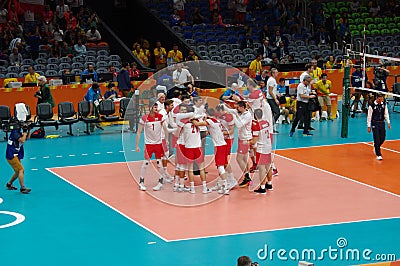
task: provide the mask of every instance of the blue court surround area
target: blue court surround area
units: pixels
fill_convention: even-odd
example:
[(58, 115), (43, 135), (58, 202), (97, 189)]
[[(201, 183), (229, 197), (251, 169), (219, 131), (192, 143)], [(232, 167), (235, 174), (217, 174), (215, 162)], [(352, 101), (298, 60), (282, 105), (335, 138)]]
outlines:
[[(0, 266), (23, 265), (56, 265), (60, 266), (81, 265), (203, 265), (236, 265), (236, 258), (242, 255), (248, 255), (260, 265), (297, 265), (297, 262), (289, 257), (290, 250), (316, 250), (318, 259), (314, 265), (350, 265), (375, 262), (363, 259), (357, 260), (347, 260), (338, 253), (319, 253), (325, 249), (338, 249), (338, 241), (346, 241), (346, 248), (361, 250), (370, 249), (374, 253), (396, 254), (396, 258), (400, 259), (400, 218), (369, 221), (357, 221), (350, 223), (327, 225), (206, 238), (178, 241), (166, 242), (120, 214), (46, 170), (46, 168), (119, 162), (125, 161), (122, 145), (121, 126), (110, 126), (103, 132), (97, 132), (90, 136), (83, 135), (70, 137), (63, 133), (61, 138), (28, 140), (25, 146), (26, 154), (23, 164), (25, 168), (26, 185), (32, 188), (31, 195), (23, 195), (16, 191), (6, 191), (5, 184), (12, 172), (4, 157), (0, 162), (0, 197), (4, 201), (0, 203), (0, 226), (12, 222), (15, 218), (1, 212), (6, 211), (19, 213), (25, 216), (25, 221), (14, 226), (0, 229)], [(290, 127), (286, 125), (278, 125), (277, 149), (372, 141), (372, 134), (367, 134), (365, 114), (357, 114), (356, 118), (350, 118), (349, 137), (345, 139), (340, 138), (341, 123), (339, 119), (332, 122), (313, 122), (312, 126), (316, 128), (315, 135), (311, 137), (303, 137), (299, 129), (292, 138), (288, 138)], [(391, 112), (392, 130), (387, 132), (387, 139), (399, 139), (400, 125), (399, 114)], [(239, 209), (244, 225), (247, 219), (252, 219), (252, 213), (248, 213), (245, 209)], [(212, 224), (213, 216), (198, 219)], [(0, 148), (5, 153), (6, 143), (3, 139), (0, 143)], [(268, 254), (274, 248), (273, 257), (265, 257), (265, 246)], [(268, 212), (268, 208), (260, 204), (259, 212)], [(287, 252), (280, 255), (282, 259), (278, 258), (278, 249), (283, 249)], [(136, 153), (135, 160), (142, 160), (142, 155)], [(212, 153), (212, 145), (208, 145), (207, 153)], [(82, 133), (84, 125), (78, 124), (75, 129), (79, 127)], [(58, 133), (49, 128), (48, 134)], [(140, 193), (135, 186), (132, 193)], [(113, 176), (114, 181), (118, 183), (118, 176)], [(134, 134), (131, 141), (134, 149)], [(258, 222), (267, 224), (268, 220)], [(399, 178), (394, 172), (393, 178)], [(341, 191), (336, 191), (339, 198)], [(300, 179), (302, 173), (297, 173)]]

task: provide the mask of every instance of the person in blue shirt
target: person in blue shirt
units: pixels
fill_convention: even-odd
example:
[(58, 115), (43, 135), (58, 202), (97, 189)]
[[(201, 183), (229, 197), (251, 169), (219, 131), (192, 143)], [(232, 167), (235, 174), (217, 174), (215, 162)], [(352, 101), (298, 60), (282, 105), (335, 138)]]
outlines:
[(109, 99), (114, 100), (116, 98), (118, 98), (118, 93), (113, 89), (114, 87), (114, 85), (111, 81), (107, 86), (107, 90), (104, 94), (103, 98), (105, 99)]
[(98, 77), (97, 73), (94, 69), (94, 66), (92, 64), (88, 64), (87, 69), (86, 69), (82, 72), (80, 78), (82, 82), (83, 76), (84, 75), (86, 75), (93, 74), (93, 78), (92, 81), (94, 82), (98, 82)]
[[(21, 128), (16, 128), (12, 130), (9, 137), (7, 142), (6, 155), (7, 162), (8, 162), (14, 171), (14, 172), (10, 180), (7, 182), (6, 187), (9, 190), (18, 190), (14, 185), (13, 187), (13, 182), (18, 178), (20, 185), (20, 193), (27, 194), (32, 190), (24, 186), (24, 169), (20, 161), (24, 158), (24, 149), (23, 145), (27, 138), (27, 134), (28, 128), (24, 127), (21, 133)], [(19, 121), (14, 121), (17, 123)]]
[(220, 100), (223, 101), (228, 100), (232, 100), (236, 102), (241, 100), (244, 98), (240, 95), (239, 88), (239, 87), (237, 83), (232, 83), (231, 87), (226, 90), (220, 97)]
[(285, 95), (286, 93), (285, 78), (281, 78), (280, 77), (279, 82), (277, 85), (277, 91), (278, 91), (280, 95)]
[[(353, 106), (354, 110), (351, 111), (356, 112), (366, 111), (366, 106), (369, 99), (369, 92), (365, 90), (355, 89), (354, 96), (355, 97)], [(355, 65), (355, 70), (352, 74), (351, 79), (351, 84), (353, 88), (361, 88), (362, 86), (363, 72), (361, 66), (361, 62), (357, 62), (356, 67)], [(364, 85), (366, 87), (368, 83), (369, 85), (367, 73), (364, 71), (365, 82)], [(363, 98), (363, 102), (361, 108), (361, 110), (359, 110), (359, 104), (361, 99), (361, 95)]]
[[(88, 116), (89, 117), (94, 116), (98, 117), (99, 115), (98, 111), (99, 101), (100, 97), (101, 99), (101, 94), (99, 84), (96, 82), (92, 84), (92, 85), (88, 90), (85, 96), (84, 95), (84, 100), (88, 101), (90, 105), (90, 110)], [(93, 124), (94, 123), (90, 124), (90, 131), (93, 132), (94, 130), (94, 126), (95, 126), (100, 129), (103, 130), (99, 123)]]

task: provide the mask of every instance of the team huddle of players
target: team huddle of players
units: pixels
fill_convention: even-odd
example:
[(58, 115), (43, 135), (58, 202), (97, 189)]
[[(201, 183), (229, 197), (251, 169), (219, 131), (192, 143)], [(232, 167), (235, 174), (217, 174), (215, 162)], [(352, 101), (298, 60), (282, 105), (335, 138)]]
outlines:
[[(249, 185), (253, 181), (250, 177), (249, 154), (253, 156), (253, 171), (255, 162), (259, 171), (259, 187), (253, 191), (262, 194), (266, 194), (266, 190), (272, 190), (272, 137), (273, 127), (271, 110), (260, 89), (252, 84), (248, 84), (249, 95), (246, 101), (239, 101), (235, 103), (235, 110), (224, 104), (219, 104), (214, 108), (206, 108), (207, 104), (201, 97), (195, 97), (192, 104), (188, 96), (176, 97), (168, 100), (150, 103), (150, 113), (141, 117), (136, 137), (136, 151), (140, 152), (139, 144), (142, 131), (144, 132), (144, 159), (141, 169), (139, 184), (139, 189), (145, 192), (146, 188), (144, 182), (146, 169), (150, 163), (150, 159), (154, 153), (159, 176), (158, 183), (153, 188), (154, 192), (162, 189), (164, 182), (170, 183), (174, 182), (173, 192), (183, 192), (196, 193), (194, 179), (194, 166), (197, 166), (202, 184), (202, 193), (206, 194), (215, 190), (222, 194), (229, 195), (229, 191), (238, 185), (237, 179), (243, 178), (239, 186), (244, 187)], [(214, 148), (215, 155), (214, 159), (219, 175), (217, 184), (211, 188), (207, 187), (205, 167), (205, 135), (210, 135)], [(234, 138), (234, 128), (237, 128), (238, 144), (236, 160), (242, 172), (240, 176), (234, 177), (229, 159)], [(167, 170), (167, 166), (169, 151), (168, 146), (175, 148), (175, 170), (173, 179)], [(186, 172), (190, 186), (185, 185)], [(170, 146), (167, 139), (172, 139)]]

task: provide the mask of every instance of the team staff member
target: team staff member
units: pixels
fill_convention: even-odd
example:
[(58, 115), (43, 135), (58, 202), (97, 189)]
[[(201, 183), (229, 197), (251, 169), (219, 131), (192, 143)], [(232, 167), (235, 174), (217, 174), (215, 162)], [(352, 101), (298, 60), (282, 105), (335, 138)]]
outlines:
[(24, 158), (24, 149), (23, 145), (27, 138), (27, 133), (28, 129), (24, 127), (21, 134), (21, 129), (13, 129), (8, 139), (6, 151), (6, 157), (7, 161), (13, 169), (14, 173), (9, 181), (7, 182), (6, 187), (9, 190), (18, 190), (14, 185), (13, 187), (13, 182), (18, 178), (20, 185), (20, 193), (27, 194), (32, 190), (24, 186), (24, 169), (20, 161)]
[(368, 133), (370, 133), (372, 128), (374, 142), (375, 152), (377, 160), (383, 160), (380, 147), (384, 143), (386, 134), (385, 123), (385, 119), (390, 130), (391, 126), (389, 116), (388, 109), (384, 100), (383, 94), (378, 93), (375, 101), (369, 105), (368, 112), (367, 121)]
[(40, 76), (38, 77), (39, 85), (39, 89), (34, 95), (34, 97), (38, 98), (37, 104), (44, 103), (50, 103), (53, 108), (55, 105), (50, 89), (48, 84), (46, 84), (47, 80), (45, 76)]
[(34, 66), (29, 66), (28, 71), (29, 72), (25, 77), (24, 83), (38, 83), (38, 79), (40, 75), (37, 73), (35, 71), (33, 67)]

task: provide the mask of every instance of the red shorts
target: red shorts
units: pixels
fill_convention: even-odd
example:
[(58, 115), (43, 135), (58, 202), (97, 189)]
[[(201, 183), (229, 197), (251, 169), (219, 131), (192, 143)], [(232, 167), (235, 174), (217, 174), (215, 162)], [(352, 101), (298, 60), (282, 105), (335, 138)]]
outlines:
[(164, 152), (162, 144), (161, 143), (159, 144), (145, 144), (144, 158), (146, 159), (150, 159), (152, 156), (154, 152), (156, 159), (161, 159), (161, 158), (164, 154)]
[(177, 138), (174, 134), (170, 134), (172, 135), (171, 141), (171, 145), (172, 149), (176, 148), (177, 147), (177, 143), (178, 137)]
[(227, 143), (227, 147), (228, 155), (232, 154), (231, 153), (231, 149), (233, 144), (233, 139), (225, 139), (226, 145)]
[(238, 140), (238, 148), (237, 153), (240, 154), (247, 154), (249, 151), (249, 141), (245, 140)]
[(215, 162), (216, 166), (224, 166), (228, 164), (228, 157), (229, 153), (227, 144), (222, 146), (216, 146), (215, 149)]
[(184, 154), (185, 153), (185, 149), (186, 149), (184, 145), (180, 144), (179, 143), (176, 147), (176, 159), (177, 164), (181, 164), (183, 165), (187, 164), (187, 159)]
[(272, 160), (271, 153), (267, 154), (263, 154), (256, 152), (256, 163), (259, 165), (267, 165), (271, 164)]
[(202, 150), (200, 147), (196, 148), (187, 148), (185, 147), (184, 153), (186, 160), (187, 158), (188, 163), (192, 163), (195, 161), (198, 163), (202, 163), (204, 162), (204, 158)]
[(169, 151), (168, 146), (166, 140), (167, 139), (162, 139), (162, 143), (164, 154), (165, 155), (167, 155), (168, 151)]

